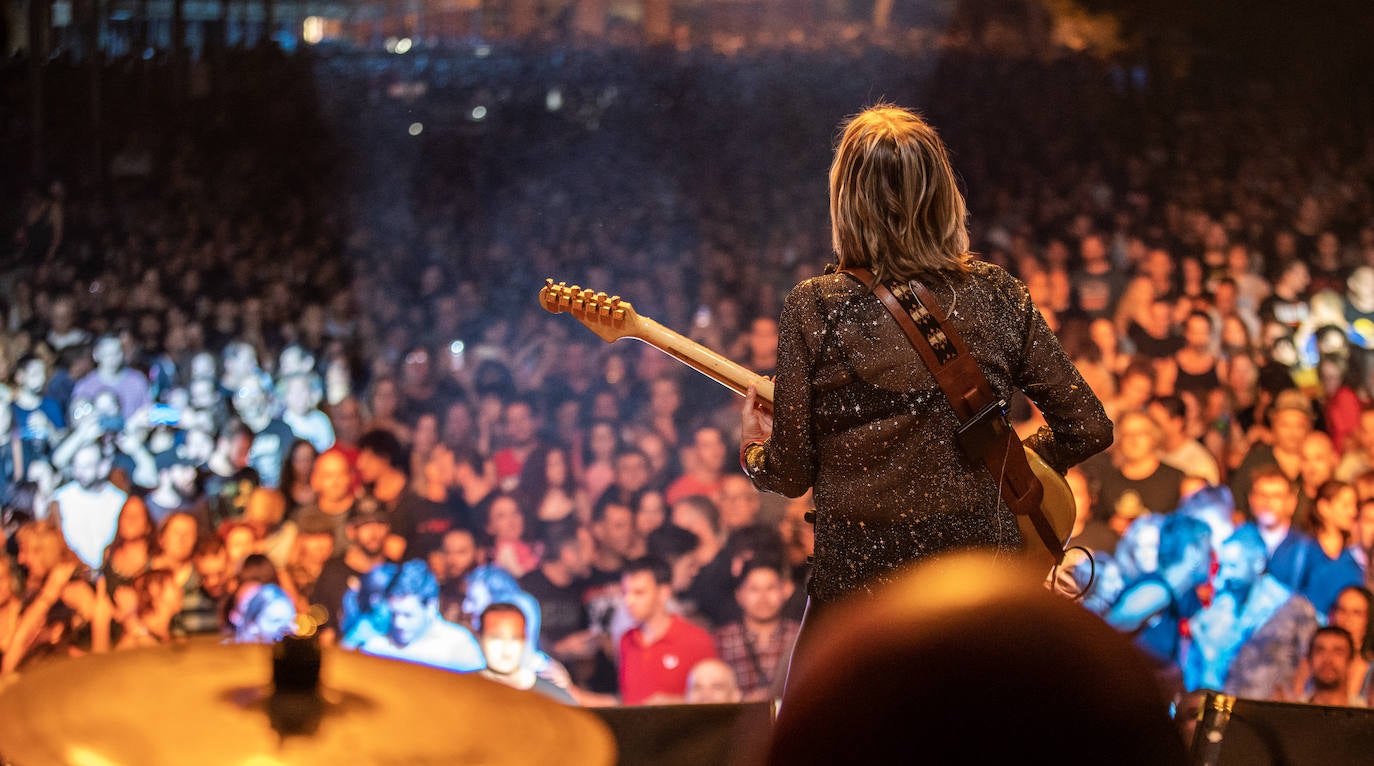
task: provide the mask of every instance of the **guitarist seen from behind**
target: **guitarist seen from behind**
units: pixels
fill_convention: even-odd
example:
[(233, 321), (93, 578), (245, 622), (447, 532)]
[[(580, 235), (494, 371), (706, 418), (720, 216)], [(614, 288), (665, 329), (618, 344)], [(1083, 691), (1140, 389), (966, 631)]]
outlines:
[[(909, 564), (953, 550), (982, 549), (1015, 554), (1023, 544), (1017, 523), (987, 466), (966, 456), (955, 439), (959, 419), (916, 348), (876, 295), (847, 273), (830, 273), (801, 282), (789, 293), (779, 320), (778, 362), (772, 414), (759, 406), (752, 386), (743, 411), (741, 462), (757, 487), (793, 498), (814, 487), (815, 551), (808, 603), (809, 616), (830, 603), (885, 583)], [(1007, 402), (1019, 390), (1038, 406), (1048, 424), (1024, 442), (1060, 474), (1111, 444), (1113, 427), (1102, 406), (1050, 330), (1023, 283), (999, 267), (970, 256), (965, 203), (936, 130), (911, 111), (881, 104), (854, 117), (845, 127), (832, 164), (829, 182), (833, 245), (840, 269), (866, 268), (879, 283), (898, 291), (919, 280), (961, 336), (997, 397)]]

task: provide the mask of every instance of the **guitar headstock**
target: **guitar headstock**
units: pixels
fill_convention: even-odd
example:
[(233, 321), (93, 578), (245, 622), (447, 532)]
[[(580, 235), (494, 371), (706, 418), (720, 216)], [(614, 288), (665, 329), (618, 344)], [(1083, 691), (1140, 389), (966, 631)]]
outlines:
[(555, 283), (550, 277), (540, 292), (540, 304), (551, 313), (569, 313), (607, 342), (630, 336), (639, 318), (631, 304), (617, 296), (609, 296), (604, 292), (598, 292), (575, 285), (569, 286), (564, 282)]

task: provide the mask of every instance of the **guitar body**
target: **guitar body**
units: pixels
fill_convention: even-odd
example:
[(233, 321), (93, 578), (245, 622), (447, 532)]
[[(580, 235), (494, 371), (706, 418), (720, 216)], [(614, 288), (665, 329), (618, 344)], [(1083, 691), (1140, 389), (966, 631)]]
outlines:
[[(772, 381), (663, 326), (651, 319), (638, 315), (630, 303), (619, 297), (548, 279), (540, 292), (540, 304), (551, 313), (568, 313), (608, 343), (627, 336), (650, 344), (739, 394), (744, 394), (750, 386), (755, 387), (760, 406), (771, 410), (773, 399)], [(1046, 547), (1028, 516), (1017, 516), (1025, 546), (1024, 559), (1043, 577), (1058, 561), (1071, 533), (1076, 516), (1075, 501), (1066, 480), (1035, 452), (1026, 447), (1027, 458), (1032, 471), (1043, 487), (1042, 510), (1060, 543), (1060, 551), (1052, 552)]]
[(1056, 565), (1071, 535), (1076, 516), (1076, 503), (1071, 490), (1064, 476), (1060, 474), (1032, 449), (1025, 446), (1026, 456), (1033, 473), (1043, 486), (1043, 496), (1040, 508), (1061, 544), (1060, 551), (1052, 552), (1047, 549), (1028, 516), (1016, 516), (1024, 543), (1024, 557), (1038, 571), (1047, 572)]

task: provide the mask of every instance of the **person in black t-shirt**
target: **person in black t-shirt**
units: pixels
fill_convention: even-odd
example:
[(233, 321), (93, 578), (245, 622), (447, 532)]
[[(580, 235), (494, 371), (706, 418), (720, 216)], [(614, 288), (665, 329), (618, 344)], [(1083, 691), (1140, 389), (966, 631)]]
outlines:
[(1137, 353), (1152, 360), (1162, 360), (1170, 357), (1183, 347), (1184, 341), (1174, 330), (1171, 304), (1164, 300), (1155, 300), (1149, 305), (1144, 313), (1143, 321), (1132, 320), (1127, 330), (1127, 336), (1135, 347)]
[(234, 393), (232, 401), (235, 411), (253, 433), (253, 438), (248, 454), (248, 464), (258, 472), (262, 485), (274, 489), (278, 486), (283, 456), (295, 438), (293, 431), (285, 422), (271, 414), (271, 394), (259, 376), (247, 377)]
[(385, 542), (391, 530), (389, 513), (373, 510), (353, 514), (348, 521), (347, 532), (349, 546), (342, 556), (335, 557), (326, 562), (312, 592), (312, 601), (323, 606), (327, 610), (326, 620), (320, 625), (326, 642), (336, 642), (343, 639), (341, 617), (345, 593), (349, 591), (357, 592), (363, 576), (385, 560), (383, 553)]
[[(409, 478), (405, 471), (407, 462), (404, 448), (390, 431), (376, 429), (363, 434), (358, 443), (357, 471), (368, 492), (390, 516), (392, 534), (398, 539), (388, 543), (388, 558), (399, 561), (406, 551), (415, 551), (423, 547), (418, 544), (422, 535), (431, 537), (442, 528), (446, 531), (454, 526), (454, 520), (441, 505), (421, 497), (410, 486)], [(398, 541), (404, 541), (403, 547)]]
[(1310, 311), (1309, 302), (1311, 277), (1306, 263), (1301, 260), (1292, 260), (1282, 266), (1274, 282), (1272, 294), (1262, 301), (1258, 311), (1260, 320), (1265, 324), (1272, 323), (1281, 324), (1291, 332), (1295, 331), (1307, 318)]
[(589, 531), (569, 519), (549, 525), (545, 533), (543, 559), (538, 567), (519, 580), (520, 587), (539, 601), (542, 615), (540, 646), (557, 659), (565, 663), (580, 661), (591, 657), (596, 651), (595, 635), (589, 630), (589, 620), (583, 599), (594, 553), (594, 542)]
[(1106, 520), (1119, 535), (1131, 521), (1146, 512), (1171, 513), (1179, 503), (1184, 473), (1161, 463), (1157, 454), (1160, 437), (1158, 427), (1146, 412), (1134, 411), (1120, 415), (1116, 423), (1116, 465), (1106, 471), (1102, 477), (1093, 515)]
[(1100, 235), (1091, 234), (1083, 238), (1079, 246), (1081, 265), (1070, 276), (1073, 301), (1073, 309), (1086, 318), (1111, 318), (1126, 287), (1126, 279), (1111, 263), (1106, 244)]
[(485, 563), (473, 532), (465, 527), (457, 526), (445, 531), (436, 549), (423, 551), (431, 569), (435, 574), (440, 586), (440, 614), (449, 622), (464, 623), (463, 603), (466, 596), (465, 577), (477, 566)]

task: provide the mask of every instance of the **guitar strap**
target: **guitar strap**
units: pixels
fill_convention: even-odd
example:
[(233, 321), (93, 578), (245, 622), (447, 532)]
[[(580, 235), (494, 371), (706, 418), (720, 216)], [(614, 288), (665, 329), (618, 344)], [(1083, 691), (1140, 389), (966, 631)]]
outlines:
[(1020, 439), (1006, 416), (1006, 402), (996, 395), (955, 327), (943, 314), (938, 303), (921, 282), (915, 280), (890, 287), (876, 282), (871, 272), (861, 267), (840, 270), (869, 288), (891, 314), (920, 355), (952, 407), (960, 424), (956, 432), (959, 444), (969, 458), (982, 463), (999, 482), (1000, 493), (1013, 513), (1029, 517), (1047, 550), (1053, 554), (1057, 563), (1063, 559), (1062, 544), (1042, 510), (1043, 487), (1031, 469)]

